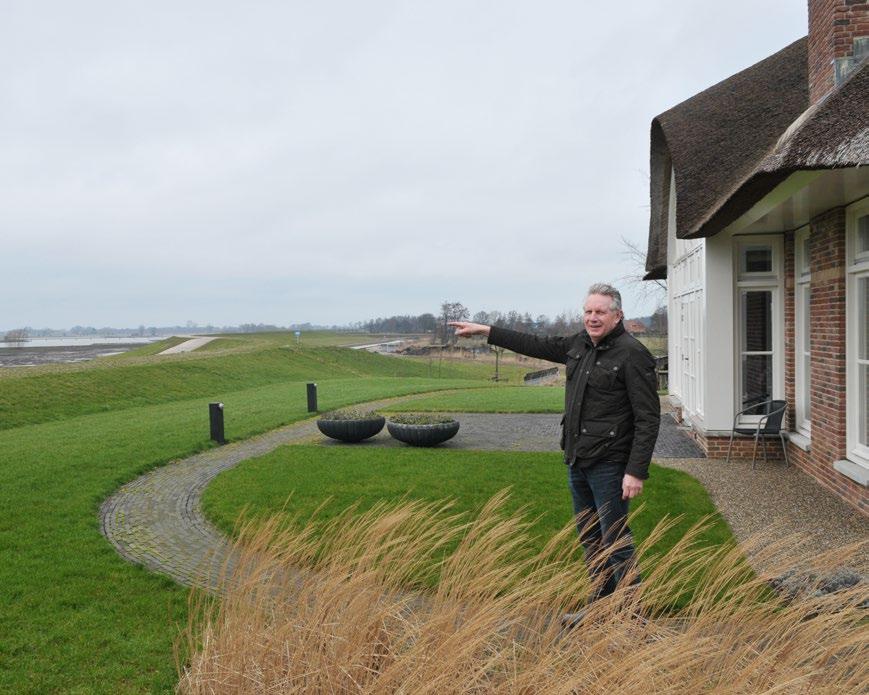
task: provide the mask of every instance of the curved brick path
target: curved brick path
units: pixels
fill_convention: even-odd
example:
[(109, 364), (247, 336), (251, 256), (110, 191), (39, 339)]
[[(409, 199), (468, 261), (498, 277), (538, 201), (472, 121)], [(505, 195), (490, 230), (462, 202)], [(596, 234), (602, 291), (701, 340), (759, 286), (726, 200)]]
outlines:
[[(103, 503), (100, 510), (101, 531), (122, 556), (134, 563), (167, 575), (184, 584), (215, 588), (226, 563), (231, 562), (228, 539), (204, 517), (200, 505), (203, 489), (220, 473), (247, 459), (263, 455), (284, 444), (320, 441), (327, 445), (332, 443), (321, 436), (312, 418), (246, 440), (210, 450), (156, 469), (124, 485)], [(560, 415), (551, 414), (513, 415), (461, 414), (462, 430), (442, 448), (509, 449), (520, 451), (557, 450)], [(402, 446), (384, 431), (361, 446)], [(384, 407), (385, 401), (365, 405), (372, 408)]]
[(214, 477), (244, 460), (267, 453), (280, 445), (313, 437), (317, 431), (314, 421), (308, 420), (275, 430), (248, 440), (223, 446), (156, 469), (123, 486), (104, 502), (100, 511), (102, 532), (122, 556), (134, 563), (168, 575), (183, 584), (215, 588), (229, 553), (230, 545), (225, 535), (216, 529), (202, 514), (200, 503), (203, 490)]
[[(320, 435), (313, 418), (163, 466), (125, 485), (104, 502), (100, 512), (102, 532), (124, 558), (186, 584), (215, 589), (225, 563), (232, 564), (229, 540), (206, 520), (199, 504), (203, 490), (215, 476), (247, 459), (263, 455), (284, 444), (311, 441), (333, 444)], [(799, 521), (799, 527), (812, 536), (815, 547), (824, 548), (867, 537), (869, 521), (794, 467), (784, 468), (779, 464), (762, 465), (754, 472), (747, 462), (708, 461), (699, 457), (695, 446), (665, 414), (655, 454), (657, 463), (687, 471), (701, 482), (740, 540), (769, 526), (771, 519)], [(456, 437), (440, 446), (447, 449), (490, 449), (524, 451), (558, 451), (559, 414), (480, 414), (464, 413), (459, 416), (462, 426)], [(402, 446), (384, 431), (375, 438), (357, 446)], [(369, 403), (364, 407), (381, 408), (412, 397)]]

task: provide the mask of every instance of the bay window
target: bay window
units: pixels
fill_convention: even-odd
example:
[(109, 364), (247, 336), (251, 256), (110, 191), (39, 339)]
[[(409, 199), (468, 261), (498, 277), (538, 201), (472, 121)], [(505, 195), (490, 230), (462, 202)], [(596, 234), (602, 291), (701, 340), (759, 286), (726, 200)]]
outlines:
[(847, 218), (847, 269), (846, 292), (847, 326), (846, 336), (847, 418), (847, 439), (848, 459), (869, 468), (869, 199), (851, 206)]
[[(775, 398), (781, 390), (781, 381), (778, 372), (781, 368), (781, 316), (780, 295), (781, 238), (768, 237), (747, 237), (736, 244), (738, 324), (736, 328), (737, 352), (737, 410), (744, 410)], [(765, 412), (759, 408), (755, 411), (750, 411), (750, 415), (761, 415)]]
[(809, 244), (810, 236), (809, 226), (796, 231), (795, 241), (794, 285), (795, 291), (794, 301), (795, 313), (795, 392), (796, 430), (806, 436), (810, 436), (811, 422), (811, 280)]

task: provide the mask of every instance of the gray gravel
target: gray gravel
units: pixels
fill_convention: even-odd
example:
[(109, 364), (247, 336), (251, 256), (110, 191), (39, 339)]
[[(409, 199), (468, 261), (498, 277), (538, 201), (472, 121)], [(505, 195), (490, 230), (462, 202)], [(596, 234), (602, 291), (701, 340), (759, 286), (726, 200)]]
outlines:
[(787, 538), (795, 533), (804, 534), (813, 554), (869, 538), (869, 518), (853, 508), (794, 466), (787, 467), (781, 462), (758, 463), (757, 468), (752, 470), (751, 462), (731, 460), (728, 464), (719, 459), (662, 459), (655, 461), (660, 465), (677, 469), (692, 475), (705, 487), (714, 503), (727, 521), (736, 537), (742, 542), (759, 533), (766, 533), (772, 540)]

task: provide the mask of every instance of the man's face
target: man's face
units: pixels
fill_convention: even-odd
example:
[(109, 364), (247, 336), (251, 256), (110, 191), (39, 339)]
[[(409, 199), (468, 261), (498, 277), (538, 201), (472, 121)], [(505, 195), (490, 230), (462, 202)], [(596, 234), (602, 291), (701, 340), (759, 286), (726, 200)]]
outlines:
[(587, 332), (595, 344), (614, 329), (622, 317), (622, 311), (612, 309), (612, 298), (604, 295), (592, 294), (587, 297), (584, 307), (584, 325)]

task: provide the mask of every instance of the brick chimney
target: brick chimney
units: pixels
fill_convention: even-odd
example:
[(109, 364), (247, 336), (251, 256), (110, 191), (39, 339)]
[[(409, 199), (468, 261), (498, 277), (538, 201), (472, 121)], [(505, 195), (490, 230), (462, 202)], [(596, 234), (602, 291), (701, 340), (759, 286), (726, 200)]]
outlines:
[(869, 51), (869, 0), (808, 0), (809, 35), (808, 42), (808, 67), (810, 103), (815, 104), (821, 99), (863, 59)]

